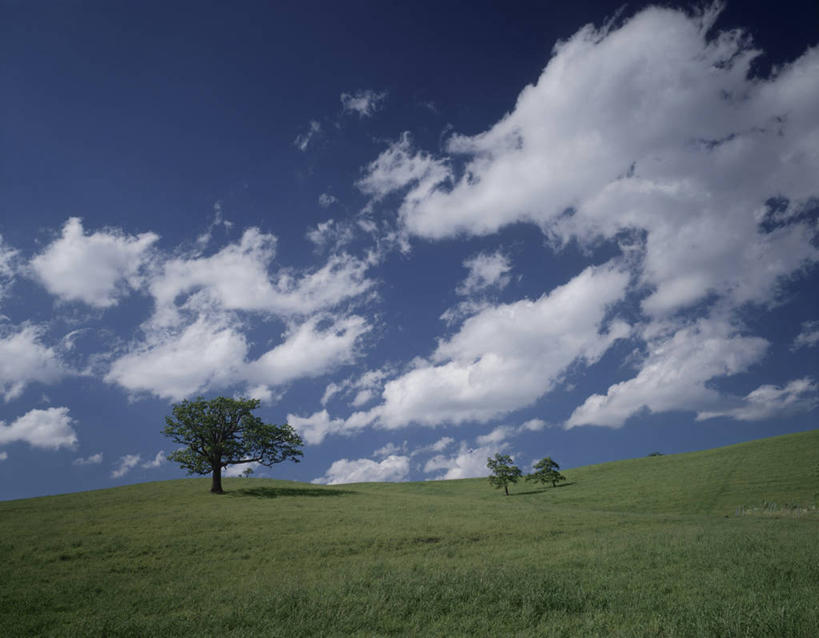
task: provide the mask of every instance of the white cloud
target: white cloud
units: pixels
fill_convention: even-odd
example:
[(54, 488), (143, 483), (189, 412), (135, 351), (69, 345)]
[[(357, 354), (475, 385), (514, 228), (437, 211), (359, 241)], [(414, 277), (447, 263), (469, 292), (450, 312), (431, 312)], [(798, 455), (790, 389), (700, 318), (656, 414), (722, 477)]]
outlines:
[(378, 416), (381, 425), (390, 428), (400, 427), (413, 422), (430, 425), (447, 422), (484, 421), (529, 405), (554, 388), (570, 364), (579, 359), (589, 364), (596, 362), (614, 341), (627, 335), (630, 330), (621, 322), (613, 322), (605, 332), (600, 332), (605, 314), (609, 306), (623, 297), (629, 276), (612, 264), (588, 268), (568, 282), (535, 301), (524, 300), (488, 308), (466, 320), (458, 333), (448, 340), (440, 342), (430, 362), (422, 362), (414, 369), (386, 383)]
[(492, 288), (502, 289), (509, 283), (510, 279), (508, 273), (511, 269), (511, 265), (507, 257), (500, 250), (493, 253), (481, 253), (464, 261), (464, 265), (469, 271), (468, 276), (456, 290), (458, 295), (471, 295)]
[(248, 346), (243, 335), (223, 320), (201, 317), (182, 330), (161, 330), (149, 332), (146, 341), (133, 347), (131, 351), (115, 360), (104, 378), (106, 382), (115, 383), (132, 392), (150, 392), (160, 397), (176, 401), (209, 389), (230, 386), (242, 380)]
[(73, 448), (77, 442), (77, 434), (71, 426), (74, 421), (69, 415), (69, 409), (65, 407), (31, 410), (8, 425), (0, 421), (0, 445), (16, 442), (26, 442), (32, 447), (55, 450), (64, 447)]
[(323, 249), (328, 248), (336, 251), (348, 244), (354, 239), (354, 226), (350, 224), (337, 222), (331, 218), (323, 222), (318, 223), (315, 228), (310, 229), (306, 234), (307, 239), (313, 243), (319, 249)]
[(175, 401), (210, 390), (246, 384), (246, 393), (267, 402), (273, 401), (275, 396), (271, 388), (302, 378), (318, 377), (355, 359), (358, 339), (371, 328), (363, 318), (355, 315), (330, 319), (318, 314), (300, 324), (292, 324), (283, 337), (283, 341), (254, 360), (247, 360), (249, 348), (240, 324), (227, 315), (201, 316), (183, 328), (158, 329), (152, 325), (147, 328), (145, 341), (134, 345), (127, 353), (114, 360), (104, 380), (115, 383), (132, 392), (147, 392)]
[(324, 476), (313, 480), (313, 483), (334, 484), (365, 482), (391, 482), (405, 480), (409, 473), (409, 457), (405, 456), (391, 455), (378, 462), (365, 458), (353, 460), (341, 459), (334, 461)]
[(406, 453), (407, 443), (405, 440), (402, 445), (399, 446), (391, 442), (388, 443), (384, 446), (378, 449), (373, 452), (372, 456), (384, 458), (399, 453)]
[[(432, 426), (444, 423), (483, 422), (531, 404), (556, 386), (571, 364), (579, 360), (589, 365), (597, 361), (615, 341), (628, 335), (631, 330), (621, 321), (611, 321), (604, 331), (603, 320), (610, 306), (624, 296), (629, 277), (614, 261), (602, 266), (588, 268), (568, 282), (535, 301), (524, 300), (487, 308), (464, 322), (460, 330), (448, 340), (440, 341), (430, 360), (417, 359), (412, 369), (383, 385), (382, 402), (368, 410), (355, 412), (345, 419), (331, 418), (326, 409), (307, 417), (288, 415), (288, 422), (298, 429), (308, 443), (319, 444), (330, 434), (349, 434), (370, 426), (393, 429), (415, 423)], [(349, 382), (326, 390), (325, 399), (350, 386)]]
[(139, 464), (141, 460), (141, 456), (139, 455), (128, 454), (121, 457), (118, 464), (111, 474), (111, 478), (119, 478), (123, 476)]
[(433, 477), (433, 480), (445, 480), (483, 477), (488, 476), (487, 459), (496, 453), (503, 450), (507, 447), (504, 443), (473, 448), (469, 448), (466, 444), (462, 443), (457, 453), (451, 456), (438, 455), (428, 460), (424, 468), (425, 474), (443, 470), (444, 472)]
[(357, 113), (359, 117), (371, 117), (376, 111), (380, 109), (386, 97), (386, 92), (376, 92), (372, 90), (361, 90), (354, 93), (342, 93), (340, 97), (343, 111), (346, 112)]
[(801, 331), (794, 341), (792, 348), (793, 351), (803, 347), (811, 348), (819, 345), (819, 321), (807, 321), (802, 323)]
[(485, 435), (481, 435), (476, 438), (476, 443), (480, 446), (485, 447), (502, 443), (512, 436), (517, 435), (517, 429), (510, 426), (498, 426), (489, 433)]
[(30, 263), (33, 273), (49, 292), (64, 301), (80, 301), (98, 308), (106, 308), (114, 305), (132, 289), (139, 288), (144, 275), (143, 270), (150, 257), (150, 248), (159, 238), (155, 233), (143, 233), (135, 236), (127, 235), (117, 230), (99, 231), (89, 235), (85, 234), (80, 217), (72, 217), (64, 225), (61, 237), (50, 244), (44, 251), (33, 258)]
[(212, 221), (204, 232), (197, 237), (196, 244), (199, 250), (206, 248), (210, 243), (213, 238), (213, 232), (217, 227), (222, 226), (225, 231), (229, 231), (234, 224), (230, 221), (225, 219), (223, 215), (222, 202), (216, 201), (213, 207), (214, 213)]
[(160, 450), (155, 456), (153, 460), (142, 463), (140, 467), (147, 469), (157, 468), (163, 464), (167, 461), (167, 459), (163, 450)]
[(379, 395), (387, 378), (393, 372), (391, 366), (385, 366), (384, 368), (368, 371), (355, 378), (349, 378), (337, 383), (333, 382), (327, 385), (321, 401), (322, 405), (326, 405), (329, 400), (338, 395), (345, 396), (354, 395), (350, 403), (353, 407), (361, 407)]
[(284, 342), (264, 354), (257, 360), (248, 365), (247, 377), (255, 381), (279, 385), (298, 378), (320, 376), (330, 369), (349, 362), (353, 359), (356, 340), (369, 329), (364, 319), (356, 316), (340, 319), (323, 329), (319, 328), (320, 317), (315, 317), (292, 329), (286, 336)]
[(329, 319), (318, 316), (290, 329), (282, 343), (264, 354), (247, 366), (246, 377), (252, 382), (276, 385), (280, 385), (299, 378), (320, 376), (332, 369), (352, 361), (355, 356), (355, 345), (358, 339), (371, 328), (361, 316), (341, 317), (325, 326), (320, 325)]
[(86, 458), (76, 458), (72, 464), (77, 466), (94, 465), (102, 463), (103, 457), (103, 453), (102, 452), (90, 455)]
[(735, 405), (729, 408), (708, 412), (702, 412), (697, 415), (697, 420), (703, 420), (723, 416), (745, 421), (752, 421), (786, 416), (810, 411), (819, 405), (819, 386), (809, 377), (792, 381), (782, 388), (772, 385), (763, 385), (752, 391), (744, 398), (732, 401)]
[[(644, 284), (654, 291), (642, 304), (646, 312), (660, 317), (716, 294), (735, 304), (770, 301), (779, 280), (817, 258), (810, 221), (799, 221), (798, 212), (819, 194), (815, 177), (819, 172), (819, 48), (813, 48), (766, 79), (748, 79), (749, 64), (757, 53), (748, 48), (746, 36), (739, 30), (706, 37), (718, 11), (713, 7), (700, 16), (656, 7), (642, 11), (617, 29), (585, 27), (567, 41), (559, 42), (538, 81), (521, 92), (512, 111), (488, 130), (473, 136), (454, 135), (448, 142), (449, 158), (411, 152), (408, 143), (399, 143), (370, 165), (360, 187), (376, 197), (414, 184), (401, 203), (399, 213), (407, 232), (429, 238), (492, 233), (505, 225), (520, 221), (536, 223), (559, 244), (576, 237), (585, 246), (601, 237), (614, 238), (624, 231), (641, 233), (639, 270)], [(773, 219), (767, 204), (773, 197), (784, 203)], [(456, 161), (464, 163), (462, 169), (451, 168)]]
[(671, 334), (660, 331), (655, 335), (647, 335), (647, 354), (636, 376), (628, 380), (612, 385), (605, 395), (596, 394), (587, 398), (583, 404), (574, 410), (567, 422), (567, 427), (589, 424), (617, 427), (622, 426), (629, 417), (643, 410), (662, 412), (674, 410), (706, 411), (720, 405), (724, 399), (718, 391), (707, 385), (711, 379), (743, 372), (751, 365), (759, 361), (769, 345), (764, 339), (742, 335), (728, 322), (717, 319), (701, 319), (690, 325), (672, 329)]
[(480, 446), (488, 446), (502, 444), (509, 439), (517, 436), (525, 432), (539, 431), (546, 427), (547, 423), (541, 419), (531, 419), (518, 426), (514, 426), (504, 425), (495, 427), (492, 431), (484, 435), (479, 435), (476, 439), (476, 443)]
[(304, 418), (294, 414), (289, 414), (287, 418), (287, 423), (296, 429), (307, 444), (316, 445), (322, 443), (324, 439), (328, 434), (345, 433), (349, 431), (343, 419), (332, 419), (326, 409), (324, 409)]
[(298, 135), (294, 140), (294, 144), (298, 150), (305, 152), (311, 143), (320, 135), (322, 130), (319, 122), (314, 120), (310, 122), (308, 130), (304, 133)]
[(249, 469), (255, 472), (258, 468), (263, 467), (259, 462), (250, 462), (248, 463), (243, 463), (231, 465), (223, 470), (223, 476), (228, 477), (238, 477), (243, 476), (244, 472)]
[(56, 382), (69, 373), (53, 348), (45, 346), (42, 342), (43, 329), (32, 325), (26, 325), (15, 332), (0, 331), (0, 392), (6, 401), (19, 397), (28, 384), (36, 382), (48, 384)]
[(357, 182), (358, 189), (377, 201), (396, 191), (412, 186), (406, 197), (406, 201), (417, 201), (428, 197), (432, 189), (451, 175), (446, 160), (436, 159), (427, 153), (414, 151), (409, 133), (404, 132), (400, 139), (380, 154), (378, 158), (369, 164), (362, 179)]
[(527, 421), (520, 426), (519, 429), (520, 432), (527, 431), (539, 431), (548, 426), (547, 422), (543, 420), (538, 418), (534, 418)]
[(8, 454), (5, 452), (0, 452), (0, 461), (3, 461), (7, 459), (8, 458)]
[(337, 197), (327, 193), (320, 193), (318, 200), (319, 205), (323, 208), (327, 208), (338, 201)]
[(19, 267), (18, 261), (19, 257), (19, 252), (7, 244), (0, 234), (0, 302), (5, 296), (13, 283)]
[(186, 307), (195, 309), (220, 308), (225, 310), (267, 312), (283, 316), (310, 314), (336, 305), (344, 300), (359, 296), (374, 284), (364, 276), (369, 265), (347, 254), (332, 255), (319, 269), (299, 273), (281, 268), (273, 278), (267, 273), (276, 252), (276, 236), (262, 233), (256, 228), (248, 228), (238, 243), (230, 244), (215, 254), (207, 257), (173, 259), (166, 262), (160, 274), (151, 281), (150, 290), (156, 301), (157, 310), (153, 321), (161, 325), (169, 325), (179, 320), (179, 308), (176, 302), (183, 301)]

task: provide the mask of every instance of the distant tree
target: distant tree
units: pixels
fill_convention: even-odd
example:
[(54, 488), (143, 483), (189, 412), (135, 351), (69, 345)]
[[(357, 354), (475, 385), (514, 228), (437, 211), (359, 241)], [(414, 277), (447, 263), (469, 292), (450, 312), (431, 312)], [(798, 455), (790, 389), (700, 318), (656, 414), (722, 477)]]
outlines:
[(251, 467), (247, 467), (242, 471), (241, 476), (245, 478), (249, 478), (254, 472), (253, 468)]
[(550, 457), (546, 457), (538, 461), (534, 466), (534, 471), (526, 476), (527, 481), (531, 480), (545, 484), (551, 482), (553, 487), (558, 483), (566, 480), (565, 476), (559, 473), (559, 464)]
[(488, 458), (487, 466), (491, 471), (489, 478), (490, 484), (497, 488), (503, 487), (507, 496), (509, 495), (508, 486), (510, 484), (517, 483), (522, 476), (521, 470), (513, 464), (512, 458), (508, 455), (496, 453), (494, 457)]
[(658, 451), (655, 451), (651, 453), (647, 456), (652, 457), (663, 456), (663, 453)]
[(178, 463), (191, 474), (212, 474), (211, 492), (223, 494), (221, 478), (222, 469), (230, 465), (253, 462), (268, 466), (288, 460), (298, 462), (303, 454), (300, 449), (303, 444), (302, 440), (290, 425), (268, 425), (251, 413), (260, 405), (257, 399), (236, 399), (221, 397), (209, 400), (199, 397), (193, 401), (186, 400), (172, 406), (172, 416), (167, 416), (163, 433), (177, 443), (186, 446), (170, 454), (167, 458)]

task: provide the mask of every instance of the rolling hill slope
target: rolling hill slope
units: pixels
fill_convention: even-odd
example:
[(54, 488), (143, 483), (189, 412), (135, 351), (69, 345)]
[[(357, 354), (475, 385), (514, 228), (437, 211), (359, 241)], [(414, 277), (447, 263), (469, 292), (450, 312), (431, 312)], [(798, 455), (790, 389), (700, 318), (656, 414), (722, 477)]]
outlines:
[(812, 636), (819, 623), (816, 601), (819, 597), (819, 430), (695, 453), (630, 460), (567, 470), (568, 484), (554, 489), (519, 483), (508, 498), (481, 479), (401, 484), (360, 484), (329, 487), (262, 479), (228, 479), (224, 497), (208, 494), (208, 478), (173, 481), (0, 503), (0, 555), (4, 560), (4, 577), (0, 581), (0, 623), (5, 635), (266, 635), (513, 635)]

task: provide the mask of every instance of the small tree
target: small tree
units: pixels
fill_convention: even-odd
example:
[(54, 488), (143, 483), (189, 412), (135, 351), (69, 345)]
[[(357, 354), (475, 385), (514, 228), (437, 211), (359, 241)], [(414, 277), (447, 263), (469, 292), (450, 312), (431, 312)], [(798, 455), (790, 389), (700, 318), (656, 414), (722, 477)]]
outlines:
[(257, 399), (236, 399), (220, 397), (208, 401), (200, 397), (193, 401), (186, 400), (172, 406), (172, 416), (166, 417), (166, 425), (162, 432), (176, 443), (186, 446), (170, 454), (168, 458), (178, 463), (191, 474), (212, 474), (211, 492), (222, 494), (221, 470), (229, 465), (253, 462), (268, 466), (288, 460), (298, 462), (303, 454), (300, 448), (303, 444), (302, 440), (290, 425), (269, 425), (251, 413), (260, 405)]
[(566, 477), (559, 473), (559, 464), (550, 457), (546, 457), (538, 461), (534, 466), (534, 471), (526, 476), (527, 481), (531, 480), (545, 484), (551, 482), (554, 488), (557, 482), (565, 481)]
[(513, 464), (512, 458), (508, 455), (496, 453), (494, 457), (488, 459), (487, 466), (491, 471), (489, 478), (490, 484), (497, 488), (503, 487), (507, 496), (509, 495), (508, 486), (509, 484), (518, 482), (522, 475), (521, 470)]

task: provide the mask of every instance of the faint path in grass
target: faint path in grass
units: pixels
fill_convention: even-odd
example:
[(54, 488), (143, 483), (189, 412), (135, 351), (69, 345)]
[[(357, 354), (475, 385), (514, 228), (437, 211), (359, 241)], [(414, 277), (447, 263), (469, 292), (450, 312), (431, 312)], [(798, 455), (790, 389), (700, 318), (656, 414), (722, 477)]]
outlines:
[(358, 493), (350, 490), (320, 488), (298, 487), (253, 487), (227, 491), (226, 494), (232, 496), (266, 498), (291, 497), (338, 497), (356, 494)]

